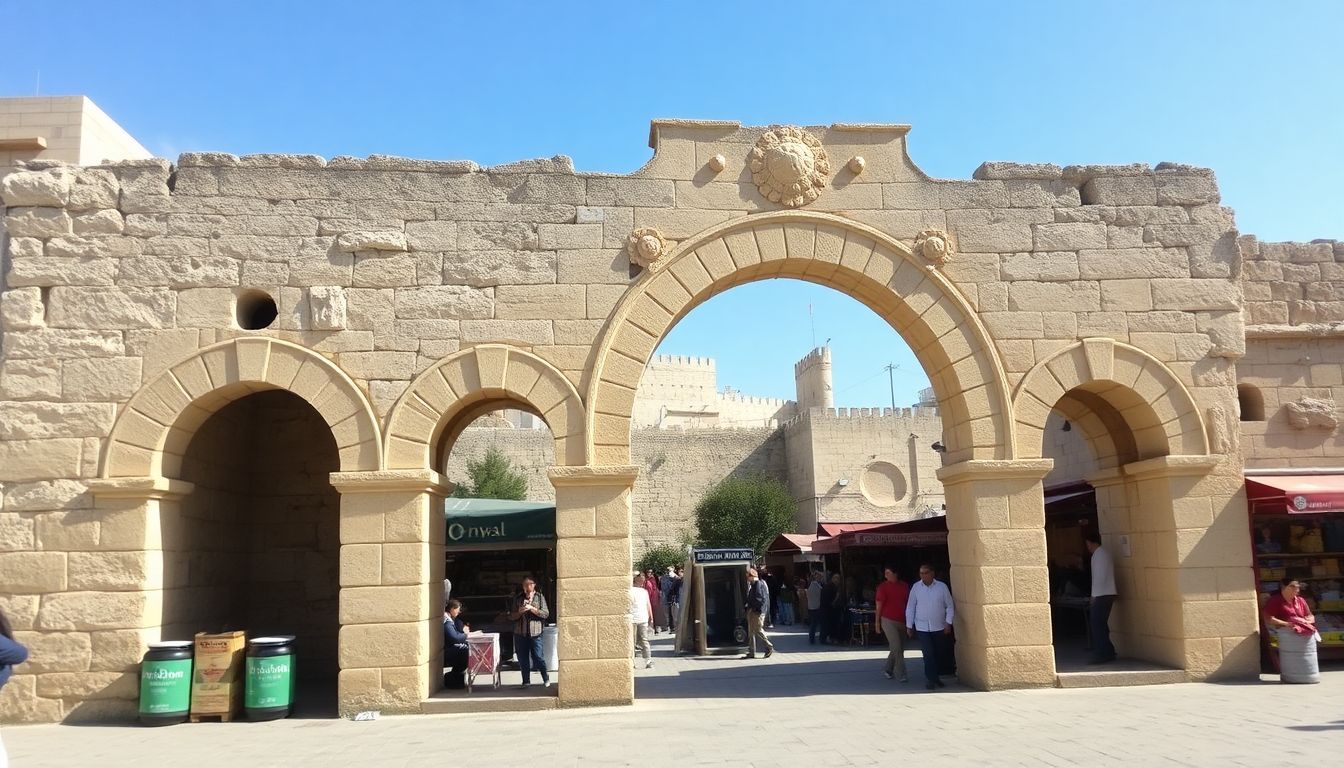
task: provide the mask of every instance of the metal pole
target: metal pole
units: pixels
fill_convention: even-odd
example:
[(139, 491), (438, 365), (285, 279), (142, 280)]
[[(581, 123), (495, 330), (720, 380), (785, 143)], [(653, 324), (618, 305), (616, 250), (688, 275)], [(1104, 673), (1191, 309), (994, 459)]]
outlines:
[(891, 406), (894, 413), (896, 409), (894, 394), (894, 370), (896, 366), (890, 362), (885, 368), (889, 374), (889, 385), (891, 397)]

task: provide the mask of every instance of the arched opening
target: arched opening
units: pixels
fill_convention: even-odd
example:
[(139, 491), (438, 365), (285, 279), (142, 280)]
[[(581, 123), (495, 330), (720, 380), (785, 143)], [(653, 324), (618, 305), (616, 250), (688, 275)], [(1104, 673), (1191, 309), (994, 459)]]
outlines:
[[(533, 511), (547, 516), (544, 531), (534, 530), (535, 520), (521, 527), (525, 542), (502, 541), (520, 532), (518, 525), (480, 520), (453, 528), (448, 516), (473, 510), (455, 507), (456, 498), (433, 502), (428, 557), (434, 582), (443, 581), (450, 570), (466, 574), (444, 586), (449, 599), (466, 596), (480, 599), (466, 606), (473, 631), (491, 625), (499, 636), (513, 631), (514, 623), (501, 609), (510, 605), (522, 577), (530, 575), (538, 581), (551, 613), (542, 624), (555, 624), (564, 590), (559, 578), (561, 525), (554, 500), (537, 474), (585, 464), (584, 410), (572, 383), (549, 363), (529, 352), (506, 345), (486, 344), (463, 350), (436, 363), (414, 380), (389, 414), (387, 445), (388, 469), (425, 470), (445, 474), (456, 483), (468, 479), (467, 464), (492, 445), (530, 465), (539, 456), (553, 463), (545, 468), (530, 466), (526, 501)], [(449, 691), (422, 705), (425, 712), (454, 711), (471, 703)], [(437, 621), (427, 641), (433, 655), (443, 654), (448, 634)], [(536, 673), (532, 693), (564, 696), (559, 687), (541, 689)], [(431, 694), (457, 678), (433, 676), (429, 685)], [(582, 535), (584, 526), (570, 525), (569, 536)], [(512, 560), (498, 553), (530, 550)], [(594, 585), (586, 584), (572, 595), (597, 590)], [(494, 430), (516, 430), (506, 440)], [(480, 577), (488, 558), (490, 575), (483, 581)], [(545, 626), (547, 645), (556, 631)], [(539, 552), (544, 561), (539, 569), (534, 561)], [(552, 665), (559, 654), (550, 653), (546, 661)], [(587, 534), (595, 532), (590, 521)], [(585, 629), (583, 618), (575, 623)], [(445, 515), (441, 524), (434, 516)], [(436, 599), (446, 596), (436, 590)]]
[[(525, 404), (489, 399), (460, 414), (457, 424), (445, 430), (436, 452), (440, 471), (455, 485), (453, 495), (445, 503), (443, 562), (445, 595), (463, 629), (499, 635), (501, 684), (511, 690), (523, 683), (523, 666), (526, 662), (532, 694), (554, 695), (555, 689), (541, 685), (556, 682), (558, 667), (557, 633), (554, 628), (558, 618), (555, 490), (546, 474), (555, 464), (555, 440), (547, 424)], [(511, 618), (525, 579), (531, 578), (545, 611), (540, 644), (543, 672), (531, 655), (536, 639), (518, 634), (520, 622)], [(446, 635), (443, 685), (450, 697), (465, 684), (452, 638)]]
[[(874, 312), (913, 349), (919, 367), (926, 373), (941, 414), (941, 437), (911, 439), (912, 431), (898, 436), (905, 451), (924, 444), (935, 457), (934, 443), (947, 449), (935, 466), (1014, 457), (1010, 410), (1003, 371), (987, 332), (967, 300), (934, 265), (876, 231), (840, 217), (812, 213), (791, 212), (756, 216), (724, 225), (683, 243), (629, 292), (619, 304), (599, 349), (589, 384), (589, 428), (593, 460), (599, 465), (632, 463), (632, 429), (640, 379), (660, 342), (687, 314), (714, 297), (736, 287), (773, 278), (791, 278), (841, 291)], [(867, 484), (860, 477), (829, 477), (834, 467), (824, 472), (831, 486), (861, 492), (868, 487), (875, 498), (895, 497), (896, 482), (880, 466), (908, 459), (895, 456), (876, 464)], [(973, 508), (954, 509), (949, 505), (948, 516), (965, 515), (964, 527), (976, 527)], [(988, 602), (974, 598), (968, 600), (976, 609)], [(969, 596), (979, 588), (978, 580), (967, 587)], [(808, 511), (812, 525), (816, 525), (815, 507)], [(870, 612), (859, 626), (872, 626)], [(642, 478), (634, 483), (634, 495), (639, 495)], [(883, 478), (889, 493), (880, 492)]]
[[(862, 689), (881, 669), (861, 668), (889, 638), (874, 631), (877, 594), (889, 565), (907, 586), (917, 580), (920, 563), (932, 563), (941, 581), (951, 581), (942, 486), (935, 474), (943, 462), (932, 446), (943, 439), (942, 423), (924, 369), (899, 332), (862, 302), (819, 281), (763, 278), (724, 290), (686, 312), (664, 336), (640, 378), (632, 406), (630, 456), (640, 473), (631, 494), (632, 545), (635, 564), (654, 571), (652, 669), (635, 671), (636, 696), (729, 694), (737, 673), (734, 654), (748, 652), (742, 641), (752, 620), (733, 595), (742, 587), (733, 566), (694, 565), (678, 579), (665, 574), (666, 565), (686, 563), (685, 544), (708, 547), (754, 546), (771, 601), (762, 619), (767, 635), (781, 653), (817, 653), (799, 695)], [(785, 526), (749, 540), (725, 540), (697, 528), (696, 507), (726, 479), (758, 500), (773, 485), (791, 507)], [(919, 678), (920, 652), (904, 634), (903, 614), (896, 635), (902, 664), (893, 663), (894, 677), (911, 679), (903, 658)], [(939, 530), (920, 537), (897, 532), (912, 523)], [(834, 534), (859, 530), (882, 532), (863, 539)], [(815, 572), (820, 579), (813, 609), (808, 587)], [(818, 540), (828, 545), (824, 553), (811, 548)], [(698, 685), (683, 683), (692, 671)]]
[(292, 635), (296, 638), (298, 712), (312, 714), (335, 714), (338, 665), (340, 534), (340, 497), (329, 481), (329, 473), (341, 469), (337, 443), (321, 414), (300, 396), (281, 389), (251, 393), (225, 405), (204, 420), (187, 441), (177, 478), (194, 484), (193, 490), (161, 515), (164, 557), (163, 638), (190, 639), (195, 632), (245, 630), (248, 637)]
[(1260, 389), (1250, 384), (1238, 384), (1237, 389), (1240, 417), (1241, 422), (1263, 422), (1266, 418), (1263, 394)]

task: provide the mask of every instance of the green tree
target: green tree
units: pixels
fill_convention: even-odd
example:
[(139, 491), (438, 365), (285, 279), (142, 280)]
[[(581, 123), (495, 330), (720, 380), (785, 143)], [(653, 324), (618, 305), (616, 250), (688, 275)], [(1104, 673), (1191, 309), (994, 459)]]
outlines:
[(480, 460), (467, 460), (467, 471), (469, 479), (458, 484), (453, 491), (453, 497), (466, 498), (516, 500), (525, 500), (528, 484), (525, 476), (513, 468), (509, 460), (497, 446), (491, 446)]
[(757, 474), (727, 478), (707, 492), (695, 509), (699, 547), (751, 547), (758, 556), (762, 556), (774, 538), (791, 527), (794, 519), (796, 505), (787, 488), (781, 481), (767, 475)]
[(692, 542), (692, 538), (688, 535), (682, 535), (679, 543), (674, 544), (668, 543), (659, 544), (648, 548), (636, 563), (636, 569), (642, 572), (652, 569), (657, 575), (662, 575), (668, 566), (676, 566), (684, 564), (687, 556), (687, 548)]

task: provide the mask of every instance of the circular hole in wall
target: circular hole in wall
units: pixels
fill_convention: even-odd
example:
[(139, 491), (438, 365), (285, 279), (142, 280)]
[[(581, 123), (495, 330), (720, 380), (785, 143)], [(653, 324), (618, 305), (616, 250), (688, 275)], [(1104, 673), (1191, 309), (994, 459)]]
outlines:
[(860, 483), (861, 492), (868, 501), (878, 506), (892, 506), (906, 496), (906, 481), (902, 472), (893, 464), (883, 461), (877, 461), (870, 464), (864, 469)]
[(236, 317), (239, 327), (248, 330), (259, 330), (269, 327), (274, 321), (279, 313), (274, 299), (264, 291), (256, 290), (248, 290), (238, 297), (236, 304)]

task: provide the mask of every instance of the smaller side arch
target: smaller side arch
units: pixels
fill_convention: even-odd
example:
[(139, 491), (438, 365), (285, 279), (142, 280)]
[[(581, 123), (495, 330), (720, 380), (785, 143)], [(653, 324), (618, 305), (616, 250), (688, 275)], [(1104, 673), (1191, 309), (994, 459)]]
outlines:
[(1186, 387), (1164, 363), (1137, 347), (1106, 338), (1088, 338), (1064, 348), (1033, 367), (1018, 385), (1013, 397), (1017, 445), (1023, 457), (1039, 457), (1046, 418), (1067, 393), (1108, 408), (1110, 413), (1122, 419), (1132, 434), (1132, 460), (1168, 455), (1209, 455), (1209, 440), (1200, 410)]
[(180, 471), (182, 457), (197, 428), (224, 405), (256, 392), (280, 388), (296, 394), (315, 408), (331, 430), (338, 446), (342, 471), (381, 470), (381, 433), (375, 412), (357, 385), (334, 362), (302, 346), (271, 338), (246, 337), (209, 345), (167, 370), (139, 390), (120, 413), (101, 455), (101, 478), (176, 476)]
[(569, 379), (547, 361), (525, 350), (502, 344), (480, 344), (442, 359), (417, 377), (390, 410), (386, 439), (385, 462), (388, 469), (436, 469), (438, 448), (479, 416), (502, 407), (520, 406), (535, 412), (546, 422), (554, 437), (556, 463), (561, 466), (582, 466), (587, 464), (583, 402)]

